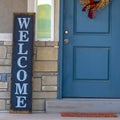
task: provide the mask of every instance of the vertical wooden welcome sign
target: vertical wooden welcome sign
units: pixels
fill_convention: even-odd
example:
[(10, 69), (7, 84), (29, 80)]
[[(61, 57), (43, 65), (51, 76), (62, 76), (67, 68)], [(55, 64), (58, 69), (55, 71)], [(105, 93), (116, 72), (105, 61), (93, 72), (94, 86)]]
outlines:
[(10, 112), (23, 113), (28, 113), (32, 112), (32, 70), (33, 52), (33, 46), (35, 27), (35, 14), (33, 13), (15, 13), (14, 16), (14, 20), (13, 39), (13, 47), (12, 66), (12, 74), (11, 89), (11, 93)]

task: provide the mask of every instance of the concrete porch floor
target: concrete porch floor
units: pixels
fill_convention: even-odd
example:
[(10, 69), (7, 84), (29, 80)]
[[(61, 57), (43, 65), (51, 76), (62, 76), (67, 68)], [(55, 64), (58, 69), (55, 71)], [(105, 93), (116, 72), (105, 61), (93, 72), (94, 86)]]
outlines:
[(120, 116), (119, 113), (117, 118), (85, 118), (71, 117), (61, 117), (60, 113), (39, 113), (25, 114), (16, 114), (4, 113), (0, 113), (0, 120), (120, 120)]
[(120, 99), (62, 99), (58, 100), (54, 99), (52, 100), (46, 100), (46, 112), (49, 113), (53, 113), (68, 112), (109, 112), (118, 113), (119, 115), (120, 111)]

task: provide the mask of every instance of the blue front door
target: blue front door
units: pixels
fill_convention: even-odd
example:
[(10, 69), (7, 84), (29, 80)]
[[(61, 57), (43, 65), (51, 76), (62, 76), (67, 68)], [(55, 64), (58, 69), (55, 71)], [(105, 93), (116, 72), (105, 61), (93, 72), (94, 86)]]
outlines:
[(62, 5), (63, 11), (62, 9), (63, 15), (63, 69), (62, 74), (63, 72), (62, 87), (62, 97), (65, 98), (78, 98), (82, 97), (93, 98), (120, 98), (120, 0), (112, 0), (110, 4), (101, 10), (96, 13), (96, 17), (93, 19), (89, 19), (87, 16), (87, 12), (82, 12), (82, 7), (84, 7), (80, 4), (80, 0), (62, 0), (63, 6)]

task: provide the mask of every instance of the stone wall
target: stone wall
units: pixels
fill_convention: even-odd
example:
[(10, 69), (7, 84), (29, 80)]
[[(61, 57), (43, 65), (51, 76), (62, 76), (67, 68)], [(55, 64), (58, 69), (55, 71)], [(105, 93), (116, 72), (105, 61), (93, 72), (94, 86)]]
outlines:
[[(57, 85), (58, 67), (58, 50), (55, 46), (59, 43), (57, 42), (44, 42), (36, 41), (34, 44), (34, 49), (33, 72), (33, 93), (33, 97), (32, 101), (33, 105), (33, 111), (45, 111), (45, 100), (48, 99), (56, 98), (57, 96)], [(0, 42), (0, 111), (8, 111), (10, 106), (10, 94), (11, 76), (11, 68), (12, 50), (12, 42), (4, 41), (5, 42)]]

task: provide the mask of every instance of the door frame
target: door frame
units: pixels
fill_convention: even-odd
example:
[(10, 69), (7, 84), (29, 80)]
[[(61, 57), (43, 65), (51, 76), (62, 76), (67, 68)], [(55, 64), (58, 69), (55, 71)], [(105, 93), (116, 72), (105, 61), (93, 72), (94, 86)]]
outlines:
[(60, 10), (59, 11), (59, 43), (57, 44), (59, 44), (58, 59), (58, 97), (57, 95), (58, 99), (62, 99), (62, 90), (63, 76), (63, 22), (64, 24), (63, 19), (63, 1), (65, 0), (60, 0), (59, 3), (60, 3), (59, 6)]

